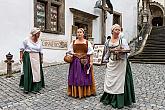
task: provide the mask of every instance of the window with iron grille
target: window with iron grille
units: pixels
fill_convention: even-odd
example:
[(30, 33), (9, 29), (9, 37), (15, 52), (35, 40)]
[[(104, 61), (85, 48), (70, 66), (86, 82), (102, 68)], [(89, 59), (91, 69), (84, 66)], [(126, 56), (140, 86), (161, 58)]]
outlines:
[(65, 9), (64, 8), (64, 4), (65, 0), (34, 0), (34, 23), (35, 27), (38, 27), (44, 32), (59, 34), (64, 34), (65, 32), (65, 24), (64, 13)]

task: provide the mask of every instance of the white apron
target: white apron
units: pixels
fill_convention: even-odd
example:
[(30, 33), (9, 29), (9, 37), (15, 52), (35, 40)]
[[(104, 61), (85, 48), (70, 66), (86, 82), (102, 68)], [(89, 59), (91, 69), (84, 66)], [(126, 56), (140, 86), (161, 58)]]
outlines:
[(126, 59), (122, 60), (113, 61), (110, 59), (109, 58), (109, 63), (107, 63), (107, 66), (105, 75), (104, 90), (106, 92), (110, 94), (119, 94), (124, 93), (125, 75), (126, 73), (126, 62), (127, 64), (126, 60), (127, 61)]
[(30, 57), (31, 66), (32, 70), (33, 82), (40, 82), (41, 78), (40, 71), (40, 62), (39, 53), (29, 53)]

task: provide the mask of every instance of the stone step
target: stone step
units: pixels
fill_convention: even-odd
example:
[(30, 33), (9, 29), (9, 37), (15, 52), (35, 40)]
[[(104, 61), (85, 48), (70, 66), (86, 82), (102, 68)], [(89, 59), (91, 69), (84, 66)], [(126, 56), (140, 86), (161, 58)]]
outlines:
[(153, 41), (153, 40), (160, 41), (165, 41), (165, 36), (157, 36), (155, 37), (148, 37), (148, 39), (146, 40)]
[(152, 63), (159, 64), (165, 64), (165, 26), (161, 26), (163, 27), (153, 27), (151, 33), (148, 38), (145, 46), (142, 52), (139, 54), (135, 56), (130, 56), (129, 59), (131, 62), (140, 63), (150, 63), (154, 64)]
[(162, 62), (163, 63), (164, 62), (165, 64), (165, 59), (129, 59), (129, 61), (134, 62), (156, 62), (154, 63)]
[(159, 38), (155, 39), (157, 38), (148, 38), (147, 40), (147, 44), (149, 42), (164, 42), (165, 44), (165, 38), (161, 38), (163, 39)]
[(144, 51), (141, 53), (139, 54), (165, 54), (165, 52), (155, 51), (156, 52), (152, 51), (150, 52)]
[(164, 30), (165, 32), (165, 29), (160, 29), (162, 30), (152, 30), (150, 35), (154, 35), (156, 33), (161, 34), (159, 33), (163, 34), (161, 33), (165, 33)]
[(160, 55), (156, 54), (155, 55), (153, 54), (140, 54), (136, 56), (134, 56), (134, 59), (165, 59), (165, 54)]
[(165, 27), (163, 26), (159, 26), (161, 27), (153, 27), (152, 30), (160, 30), (165, 29)]
[(157, 52), (165, 52), (165, 48), (164, 50), (162, 49), (163, 50), (157, 49), (143, 49), (143, 52), (154, 52), (152, 53)]
[(130, 59), (130, 62), (134, 63), (147, 64), (165, 64), (165, 60), (164, 62), (158, 62), (146, 61), (148, 62), (144, 61), (131, 61)]
[(164, 30), (165, 26), (160, 26), (156, 27), (158, 26), (153, 26), (152, 29), (162, 29), (163, 28)]
[(146, 46), (151, 46), (160, 47), (158, 46), (162, 47), (165, 46), (165, 42), (148, 42), (147, 41)]
[[(152, 34), (149, 35), (148, 39), (153, 38), (157, 38), (155, 39), (160, 38), (164, 38), (165, 36), (165, 34), (162, 34), (161, 32), (157, 34), (156, 35)], [(165, 31), (165, 30), (164, 29), (164, 31)]]
[(165, 29), (161, 29), (163, 30), (155, 30), (151, 31), (150, 35), (154, 35), (158, 34), (159, 36), (160, 33), (163, 34), (165, 33)]
[(144, 47), (144, 50), (151, 50), (149, 49), (155, 50), (153, 49), (160, 50), (164, 50), (165, 48), (165, 46), (163, 45), (148, 45)]
[(151, 32), (155, 32), (165, 30), (165, 28), (152, 28)]
[(159, 44), (161, 45), (156, 44), (158, 45), (154, 45), (152, 44), (153, 45), (149, 44), (146, 44), (146, 45), (143, 50), (152, 50), (150, 49), (155, 50), (155, 49), (158, 50), (165, 50), (165, 45), (163, 45)]
[(165, 49), (165, 45), (161, 44), (145, 44), (147, 45), (143, 48), (150, 49), (155, 49), (158, 50), (156, 49), (160, 50)]

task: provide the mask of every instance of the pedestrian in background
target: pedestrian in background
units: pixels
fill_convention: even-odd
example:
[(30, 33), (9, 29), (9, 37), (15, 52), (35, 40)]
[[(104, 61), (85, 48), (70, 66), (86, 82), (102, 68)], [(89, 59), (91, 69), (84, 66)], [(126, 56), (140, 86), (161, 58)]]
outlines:
[(131, 51), (130, 50), (127, 42), (124, 38), (120, 38), (119, 34), (120, 34), (121, 29), (120, 25), (116, 24), (112, 26), (112, 36), (108, 43), (105, 44), (105, 50), (109, 50), (110, 54), (108, 59), (109, 61), (107, 64), (106, 72), (105, 75), (104, 88), (104, 92), (100, 100), (103, 104), (108, 105), (112, 105), (112, 107), (117, 108), (123, 108), (124, 106), (128, 106), (135, 102), (134, 86), (133, 85), (132, 73), (131, 68), (129, 62), (127, 58), (127, 52)]
[(73, 60), (70, 64), (69, 70), (68, 81), (68, 95), (74, 97), (82, 98), (88, 96), (94, 95), (96, 94), (96, 90), (94, 77), (93, 64), (93, 53), (94, 51), (92, 46), (91, 43), (84, 38), (84, 30), (83, 28), (79, 28), (77, 31), (77, 39), (72, 42), (69, 47), (67, 53), (69, 53), (73, 55)]
[(43, 58), (43, 54), (42, 45), (40, 41), (39, 40), (40, 34), (40, 30), (39, 28), (35, 28), (33, 29), (32, 29), (30, 37), (26, 38), (22, 43), (20, 49), (20, 62), (23, 63), (23, 75), (21, 75), (20, 83), (19, 86), (23, 89), (25, 93), (31, 92), (36, 93), (40, 91), (45, 85), (44, 84), (44, 79), (42, 67)]

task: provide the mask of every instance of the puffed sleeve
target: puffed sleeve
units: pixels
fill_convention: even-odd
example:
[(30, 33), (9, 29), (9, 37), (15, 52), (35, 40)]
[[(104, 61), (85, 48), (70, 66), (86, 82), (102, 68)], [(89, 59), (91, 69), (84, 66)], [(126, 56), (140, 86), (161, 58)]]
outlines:
[(24, 51), (26, 47), (27, 43), (27, 42), (26, 38), (21, 44), (20, 47), (20, 51)]
[(66, 53), (70, 53), (73, 54), (73, 41), (69, 46), (67, 51), (66, 52)]
[(88, 41), (88, 50), (87, 54), (90, 55), (94, 53), (93, 47), (91, 43)]
[(122, 41), (122, 47), (127, 50), (129, 50), (130, 49), (128, 44), (126, 40), (126, 39), (123, 38)]

